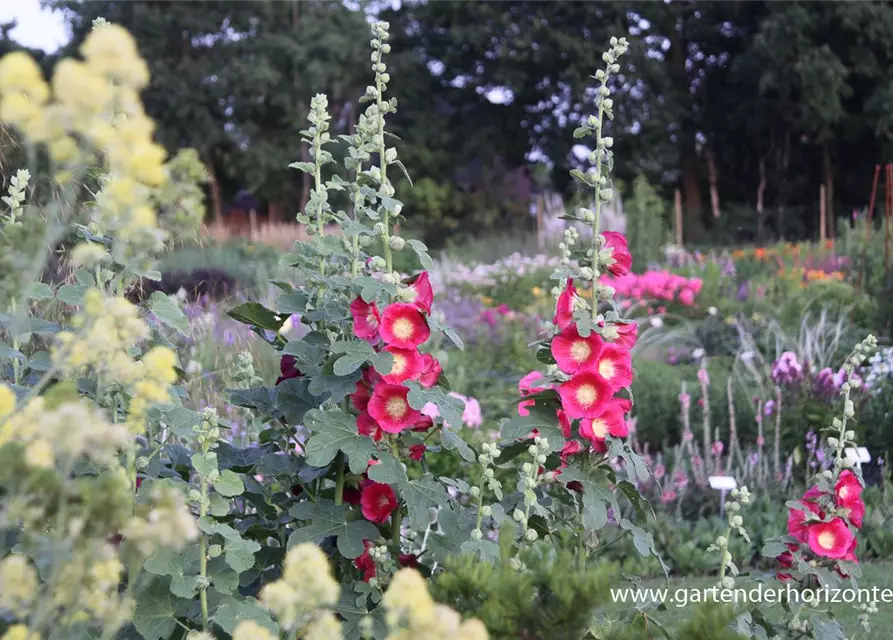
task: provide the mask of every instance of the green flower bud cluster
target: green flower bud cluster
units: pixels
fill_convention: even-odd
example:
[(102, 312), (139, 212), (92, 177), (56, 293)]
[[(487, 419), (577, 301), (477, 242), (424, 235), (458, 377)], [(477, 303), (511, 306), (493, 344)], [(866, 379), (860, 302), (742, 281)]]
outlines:
[(721, 589), (734, 589), (735, 579), (738, 574), (738, 569), (729, 550), (729, 542), (732, 534), (736, 532), (750, 543), (750, 539), (743, 525), (743, 518), (740, 514), (742, 505), (748, 505), (751, 500), (751, 494), (745, 485), (738, 489), (733, 489), (730, 493), (731, 499), (726, 506), (725, 514), (728, 524), (725, 534), (717, 537), (713, 544), (708, 547), (707, 551), (718, 551), (720, 555), (720, 569), (719, 580), (716, 586)]
[(851, 380), (855, 371), (877, 350), (877, 339), (870, 333), (864, 340), (855, 346), (853, 351), (842, 366), (847, 379), (841, 386), (841, 393), (843, 397), (843, 413), (842, 418), (834, 417), (829, 431), (837, 435), (827, 437), (828, 444), (835, 452), (832, 478), (836, 477), (845, 469), (849, 469), (855, 466), (856, 461), (845, 455), (846, 449), (856, 447), (855, 432), (847, 427), (849, 420), (855, 417), (855, 406), (850, 397), (851, 391), (857, 387)]
[(481, 527), (483, 518), (492, 516), (492, 506), (483, 504), (483, 487), (486, 483), (487, 488), (496, 495), (498, 499), (502, 499), (502, 483), (495, 478), (495, 470), (490, 466), (495, 464), (495, 460), (500, 456), (501, 452), (496, 444), (484, 442), (482, 446), (482, 453), (478, 455), (478, 461), (481, 465), (482, 471), (479, 485), (471, 487), (470, 493), (477, 501), (478, 510), (475, 529), (471, 533), (472, 540), (480, 540), (484, 537)]

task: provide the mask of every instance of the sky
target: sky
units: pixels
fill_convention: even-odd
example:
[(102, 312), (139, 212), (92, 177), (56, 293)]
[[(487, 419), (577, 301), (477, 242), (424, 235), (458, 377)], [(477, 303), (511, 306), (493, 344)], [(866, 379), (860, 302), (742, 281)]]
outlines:
[(38, 48), (50, 52), (54, 51), (68, 40), (68, 34), (61, 14), (42, 8), (38, 0), (0, 0), (0, 24), (15, 20), (17, 24), (16, 28), (11, 31), (11, 37), (20, 44), (30, 48)]

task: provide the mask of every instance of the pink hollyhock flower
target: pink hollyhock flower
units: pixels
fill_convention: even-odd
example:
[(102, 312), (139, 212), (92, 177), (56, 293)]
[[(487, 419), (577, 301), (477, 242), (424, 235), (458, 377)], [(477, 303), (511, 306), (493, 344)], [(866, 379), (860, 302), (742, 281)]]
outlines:
[(849, 507), (853, 502), (861, 502), (862, 485), (857, 476), (851, 470), (844, 470), (841, 474), (835, 486), (835, 494), (838, 505)]
[(368, 367), (363, 370), (363, 379), (370, 388), (374, 388), (378, 383), (382, 381), (382, 376), (372, 367)]
[(628, 273), (632, 264), (632, 258), (628, 248), (626, 239), (621, 233), (608, 231), (601, 234), (606, 240), (605, 248), (611, 250), (612, 261), (605, 266), (615, 276), (622, 276)]
[(374, 545), (369, 541), (364, 539), (364, 545), (365, 549), (363, 553), (353, 561), (356, 568), (363, 573), (363, 580), (368, 583), (372, 578), (376, 576), (376, 566), (369, 553), (369, 549)]
[[(538, 371), (533, 371), (522, 377), (518, 384), (519, 392), (523, 397), (547, 388), (549, 387), (541, 385), (536, 385), (535, 382), (543, 378), (543, 374)], [(528, 407), (534, 406), (535, 400), (526, 400), (520, 402), (518, 408), (518, 412), (520, 416), (525, 416), (529, 415), (529, 411)]]
[(575, 325), (569, 325), (559, 334), (554, 337), (551, 344), (551, 352), (560, 370), (566, 373), (573, 374), (577, 372), (594, 368), (602, 351), (604, 342), (598, 334), (591, 332), (589, 336), (584, 338), (579, 333)]
[(411, 349), (416, 348), (430, 338), (430, 329), (423, 315), (414, 305), (405, 303), (392, 303), (382, 311), (379, 332), (382, 338), (388, 345), (404, 349)]
[(633, 348), (637, 340), (638, 326), (636, 322), (630, 322), (626, 323), (617, 323), (612, 326), (617, 331), (618, 335), (614, 343), (628, 350)]
[(376, 386), (368, 405), (368, 412), (384, 432), (390, 433), (398, 433), (403, 430), (412, 427), (422, 417), (419, 411), (410, 407), (407, 398), (409, 390), (405, 386), (386, 384), (382, 383)]
[(577, 290), (573, 284), (573, 280), (568, 278), (566, 287), (559, 296), (557, 302), (555, 315), (552, 322), (562, 330), (573, 322), (573, 316), (575, 300), (577, 294)]
[(662, 493), (660, 499), (662, 503), (667, 504), (672, 502), (676, 500), (678, 496), (677, 492), (674, 490), (669, 490)]
[(357, 417), (356, 421), (359, 434), (369, 436), (375, 441), (379, 441), (382, 437), (383, 433), (380, 427), (372, 418), (367, 411), (362, 411)]
[(606, 409), (614, 391), (610, 383), (595, 371), (587, 371), (578, 374), (558, 387), (558, 391), (563, 408), (570, 419), (599, 417)]
[(601, 377), (610, 383), (614, 390), (630, 386), (633, 379), (633, 373), (630, 352), (617, 344), (606, 343), (604, 346), (598, 359), (597, 370)]
[(350, 305), (350, 309), (354, 323), (354, 332), (357, 337), (370, 342), (375, 342), (378, 336), (380, 321), (380, 316), (379, 311), (375, 303), (366, 303), (361, 297), (357, 297)]
[(711, 447), (711, 451), (713, 456), (717, 457), (722, 455), (724, 448), (724, 444), (720, 441), (715, 441)]
[(393, 361), (391, 371), (386, 375), (381, 376), (385, 383), (392, 384), (399, 384), (407, 380), (418, 378), (423, 373), (424, 363), (422, 356), (416, 349), (402, 349), (391, 346), (384, 348), (384, 351), (392, 355)]
[(833, 519), (829, 522), (815, 523), (807, 526), (807, 538), (810, 549), (818, 556), (841, 559), (846, 556), (855, 537), (843, 519), (838, 517)]
[[(855, 553), (858, 541), (854, 536), (849, 548), (848, 549), (846, 555), (841, 559), (848, 562), (858, 563), (858, 559)], [(848, 576), (841, 574), (845, 577), (849, 577)]]
[(438, 360), (432, 354), (426, 353), (421, 355), (423, 363), (422, 372), (418, 379), (421, 385), (427, 388), (430, 388), (436, 385), (439, 377), (442, 372), (442, 368)]
[(361, 507), (363, 516), (368, 520), (376, 524), (380, 524), (386, 521), (394, 510), (398, 507), (398, 502), (394, 491), (389, 485), (375, 482), (371, 482), (363, 488), (361, 498)]
[(709, 376), (707, 370), (704, 368), (699, 368), (697, 375), (699, 381), (704, 384), (709, 384)]
[(426, 451), (426, 445), (422, 444), (417, 444), (409, 446), (409, 455), (410, 459), (418, 461), (422, 459)]
[[(802, 542), (807, 542), (807, 525), (805, 524), (806, 514), (803, 510), (791, 508), (789, 513), (787, 526), (789, 535)], [(800, 500), (810, 512), (822, 519), (826, 516), (815, 501), (823, 494), (817, 487), (813, 485), (804, 495)]]
[(464, 407), (462, 417), (462, 421), (464, 425), (470, 428), (479, 428), (482, 424), (482, 417), (480, 404), (475, 398), (464, 396), (455, 392), (450, 392), (449, 395), (459, 399), (464, 403)]
[(678, 298), (680, 302), (684, 305), (688, 306), (692, 306), (695, 301), (695, 293), (690, 289), (683, 289), (679, 294)]
[(583, 451), (583, 447), (579, 441), (574, 439), (566, 441), (560, 453), (561, 460), (566, 460), (567, 457), (579, 454)]
[(582, 420), (579, 428), (581, 436), (590, 440), (596, 450), (602, 453), (607, 452), (606, 437), (609, 435), (620, 438), (627, 437), (629, 433), (625, 415), (629, 408), (629, 402), (621, 399), (615, 399), (610, 401), (602, 414), (594, 419), (587, 418)]
[(567, 415), (565, 411), (559, 409), (555, 412), (558, 419), (561, 430), (565, 439), (569, 439), (571, 436), (571, 422)]
[(845, 505), (850, 510), (847, 516), (850, 522), (858, 529), (862, 528), (866, 508), (864, 503), (860, 498)]
[(368, 403), (368, 401), (371, 396), (368, 386), (362, 382), (357, 382), (355, 392), (349, 395), (352, 404), (356, 410), (361, 412), (366, 410)]
[(291, 355), (283, 355), (280, 361), (280, 370), (281, 374), (277, 379), (275, 385), (278, 385), (285, 380), (297, 378), (303, 376), (303, 374), (297, 367), (297, 361), (295, 357)]
[(412, 299), (409, 301), (420, 310), (426, 313), (430, 313), (433, 302), (433, 290), (430, 281), (429, 275), (427, 271), (423, 271), (408, 281), (410, 285), (409, 290)]

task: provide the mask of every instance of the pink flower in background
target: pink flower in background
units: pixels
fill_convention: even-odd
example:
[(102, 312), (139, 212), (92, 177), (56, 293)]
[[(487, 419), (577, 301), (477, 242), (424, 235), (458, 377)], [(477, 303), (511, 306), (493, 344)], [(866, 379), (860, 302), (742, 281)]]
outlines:
[[(450, 392), (449, 395), (462, 401), (464, 405), (462, 420), (464, 426), (475, 429), (480, 427), (483, 421), (480, 404), (475, 398), (462, 395), (455, 392)], [(421, 414), (430, 418), (436, 418), (441, 416), (437, 407), (434, 403), (428, 402), (421, 410)], [(447, 426), (452, 428), (454, 426), (444, 423)]]
[(662, 503), (666, 504), (670, 503), (674, 501), (678, 498), (678, 493), (674, 490), (669, 490), (662, 493), (660, 499)]
[(703, 384), (709, 384), (709, 376), (707, 370), (704, 368), (700, 368), (697, 374), (698, 380)]
[(665, 475), (665, 468), (663, 464), (659, 464), (654, 467), (653, 474), (656, 480), (661, 480)]
[(690, 407), (691, 397), (688, 393), (681, 393), (678, 397), (681, 406), (686, 409)]
[(722, 455), (724, 449), (724, 445), (721, 441), (717, 441), (712, 444), (711, 449), (712, 454), (716, 457), (718, 457)]
[(600, 284), (613, 287), (619, 299), (650, 300), (676, 301), (687, 306), (693, 305), (702, 287), (702, 281), (698, 278), (687, 278), (665, 271), (648, 271), (642, 274), (627, 274), (617, 277), (613, 277), (606, 275), (600, 278)]

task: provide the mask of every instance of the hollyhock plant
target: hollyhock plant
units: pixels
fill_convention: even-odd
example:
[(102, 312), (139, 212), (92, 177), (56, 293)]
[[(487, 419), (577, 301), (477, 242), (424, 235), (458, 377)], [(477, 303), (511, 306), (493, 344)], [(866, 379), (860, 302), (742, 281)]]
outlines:
[(362, 488), (360, 504), (362, 509), (363, 516), (371, 522), (380, 524), (386, 521), (398, 506), (398, 504), (394, 490), (390, 485), (376, 482), (370, 482)]
[(405, 386), (382, 383), (376, 386), (368, 404), (368, 412), (383, 431), (394, 434), (410, 428), (422, 417), (419, 411), (410, 407), (407, 397), (409, 391)]
[[(557, 363), (560, 370), (566, 373), (571, 374), (595, 368), (603, 351), (604, 341), (594, 332), (585, 338), (579, 335), (576, 326), (570, 325), (552, 339), (551, 352)], [(607, 345), (611, 348), (615, 345)]]
[(354, 334), (359, 338), (373, 343), (377, 342), (380, 322), (380, 314), (375, 302), (367, 303), (361, 297), (357, 297), (350, 305), (350, 309), (354, 324)]
[(424, 316), (415, 305), (404, 303), (391, 303), (382, 313), (379, 332), (385, 343), (391, 346), (404, 349), (411, 349), (416, 348), (430, 338), (430, 330)]

